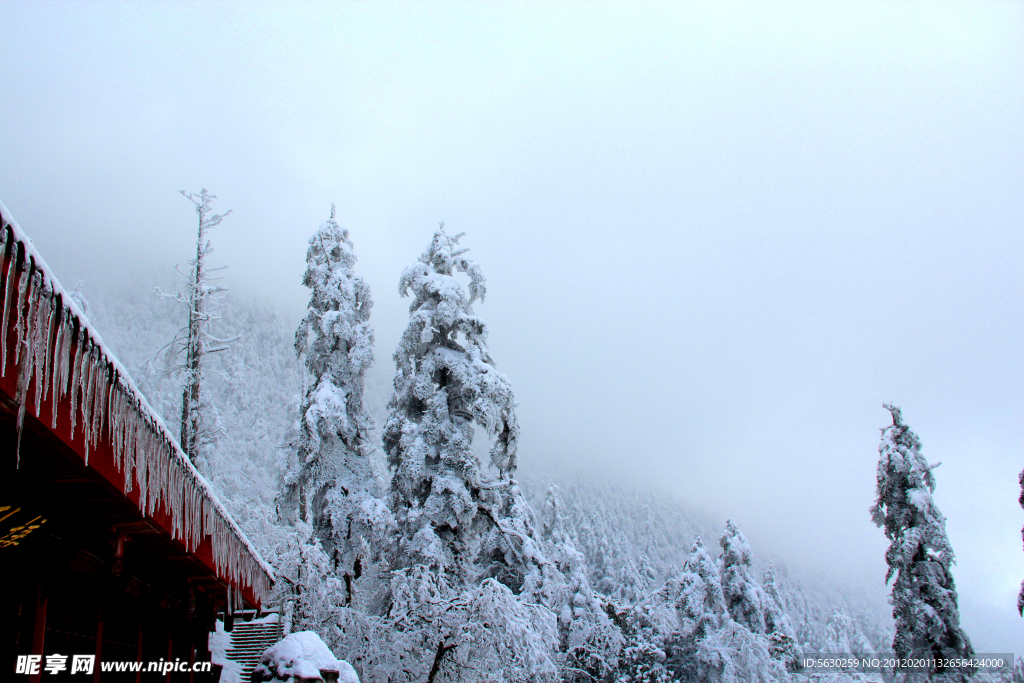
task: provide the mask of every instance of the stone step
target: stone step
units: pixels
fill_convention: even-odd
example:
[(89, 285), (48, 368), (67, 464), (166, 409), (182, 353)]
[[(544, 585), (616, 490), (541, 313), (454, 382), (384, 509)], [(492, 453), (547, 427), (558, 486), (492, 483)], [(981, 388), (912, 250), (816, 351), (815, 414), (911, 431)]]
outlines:
[(261, 655), (264, 651), (283, 638), (283, 630), (280, 622), (260, 622), (250, 623), (243, 622), (236, 623), (232, 632), (230, 648), (226, 652), (227, 658), (238, 663), (242, 666), (242, 681), (248, 681), (252, 671), (258, 663)]

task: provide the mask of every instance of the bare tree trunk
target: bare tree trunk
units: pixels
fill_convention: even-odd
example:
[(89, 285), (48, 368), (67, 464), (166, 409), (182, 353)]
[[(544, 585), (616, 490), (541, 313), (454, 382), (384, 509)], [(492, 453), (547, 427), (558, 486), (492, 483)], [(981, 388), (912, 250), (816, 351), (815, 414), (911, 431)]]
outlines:
[(197, 237), (197, 253), (193, 276), (192, 288), (189, 305), (189, 323), (186, 350), (186, 385), (183, 392), (182, 423), (181, 428), (181, 445), (194, 465), (198, 457), (199, 443), (199, 427), (197, 410), (201, 392), (201, 377), (200, 372), (202, 357), (201, 335), (202, 331), (202, 315), (203, 243), (204, 233), (203, 216), (201, 213)]
[(436, 676), (439, 671), (442, 662), (447, 653), (457, 647), (455, 644), (447, 645), (445, 644), (445, 640), (442, 639), (439, 643), (432, 666), (427, 679), (427, 683), (433, 683)]

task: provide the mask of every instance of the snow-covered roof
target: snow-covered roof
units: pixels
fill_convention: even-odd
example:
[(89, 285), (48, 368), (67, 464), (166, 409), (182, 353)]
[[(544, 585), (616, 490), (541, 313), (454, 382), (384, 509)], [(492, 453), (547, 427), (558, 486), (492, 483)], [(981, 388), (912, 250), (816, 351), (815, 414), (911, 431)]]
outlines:
[[(10, 262), (1, 277), (2, 311), (0, 322), (0, 375), (17, 367), (19, 412), (33, 409), (39, 419), (43, 402), (52, 401), (52, 427), (56, 428), (59, 411), (69, 398), (72, 438), (78, 425), (84, 438), (84, 459), (88, 466), (90, 446), (95, 448), (102, 439), (112, 445), (114, 464), (124, 477), (124, 494), (130, 493), (137, 484), (140, 512), (152, 516), (161, 508), (171, 520), (171, 535), (193, 553), (208, 535), (211, 541), (214, 569), (237, 588), (249, 588), (256, 599), (265, 602), (272, 586), (273, 570), (261, 557), (219, 501), (209, 482), (198, 472), (162, 420), (136, 386), (128, 372), (103, 341), (5, 207), (0, 202), (0, 266), (10, 246)], [(9, 317), (16, 340), (10, 366), (7, 360)], [(34, 379), (34, 406), (25, 404)], [(19, 441), (22, 417), (18, 417)]]

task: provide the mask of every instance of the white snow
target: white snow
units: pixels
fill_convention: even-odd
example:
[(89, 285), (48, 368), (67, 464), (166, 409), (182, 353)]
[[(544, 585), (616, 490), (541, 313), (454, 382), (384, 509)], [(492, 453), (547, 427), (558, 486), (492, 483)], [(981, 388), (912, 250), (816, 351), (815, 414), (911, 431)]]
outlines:
[(289, 635), (265, 651), (253, 673), (253, 680), (266, 681), (288, 681), (293, 679), (322, 680), (321, 671), (339, 672), (338, 683), (360, 683), (354, 668), (344, 660), (338, 660), (317, 634), (311, 631), (301, 631)]
[(208, 647), (211, 654), (211, 662), (222, 667), (218, 683), (248, 683), (242, 680), (244, 669), (240, 663), (227, 658), (227, 652), (231, 647), (231, 634), (224, 631), (222, 621), (218, 620), (215, 624), (215, 630), (209, 634)]

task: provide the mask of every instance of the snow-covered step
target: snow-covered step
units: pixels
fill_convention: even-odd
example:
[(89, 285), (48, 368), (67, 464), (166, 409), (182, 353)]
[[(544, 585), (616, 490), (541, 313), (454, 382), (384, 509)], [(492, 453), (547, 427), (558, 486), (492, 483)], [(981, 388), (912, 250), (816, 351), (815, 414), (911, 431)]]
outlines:
[(258, 663), (261, 655), (270, 647), (283, 638), (283, 631), (281, 622), (277, 619), (277, 615), (269, 615), (261, 620), (250, 622), (236, 622), (230, 636), (230, 644), (225, 654), (228, 659), (238, 663), (242, 668), (241, 681), (248, 681), (252, 671)]

